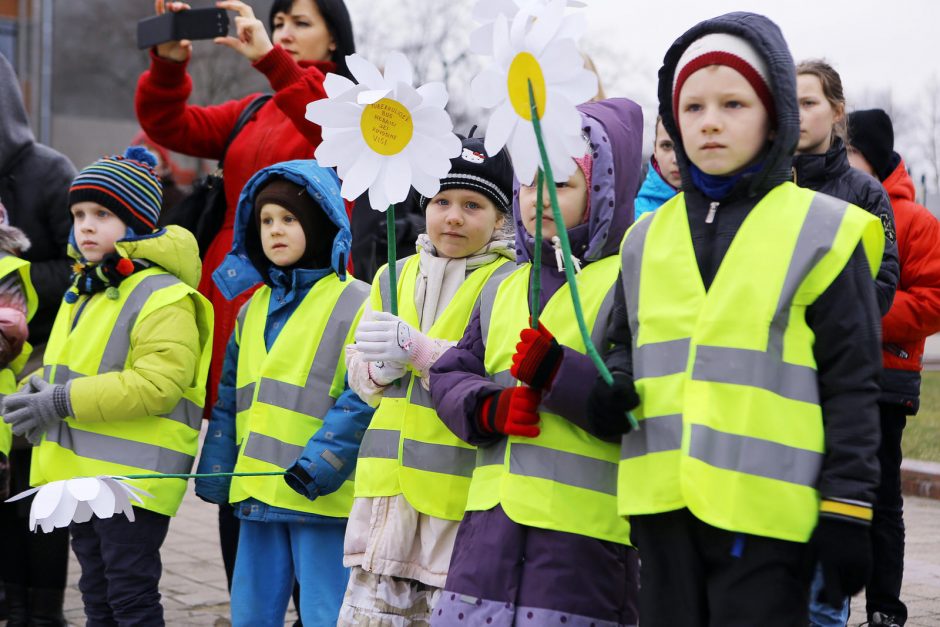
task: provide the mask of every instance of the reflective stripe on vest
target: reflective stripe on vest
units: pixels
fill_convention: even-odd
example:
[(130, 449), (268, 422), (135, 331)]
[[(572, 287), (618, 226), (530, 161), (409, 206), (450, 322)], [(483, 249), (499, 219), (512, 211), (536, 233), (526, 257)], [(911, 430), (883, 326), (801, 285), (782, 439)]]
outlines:
[[(399, 381), (385, 388), (381, 402), (365, 435), (359, 454), (356, 488), (356, 497), (372, 497), (402, 494), (418, 512), (439, 518), (458, 520), (463, 516), (469, 482), (475, 466), (475, 449), (460, 440), (442, 424), (435, 411), (430, 393), (419, 378), (409, 371)], [(514, 265), (502, 259), (472, 271), (426, 334), (431, 338), (455, 341), (461, 337), (481, 293), (501, 281), (514, 269)], [(416, 255), (397, 262), (399, 316), (415, 328), (420, 326), (414, 300), (414, 288), (418, 274), (420, 258)], [(372, 308), (387, 310), (390, 305), (390, 291), (387, 269), (382, 269), (377, 276), (372, 290)]]
[[(541, 434), (537, 438), (507, 437), (492, 446), (478, 449), (467, 510), (485, 510), (499, 504), (510, 518), (520, 524), (577, 534), (624, 544), (629, 543), (629, 525), (616, 512), (617, 466), (620, 451), (616, 445), (597, 439), (564, 418), (540, 407)], [(530, 265), (517, 270), (496, 289), (483, 292), (480, 304), (480, 330), (484, 332), (485, 364), (488, 378), (502, 387), (519, 385), (510, 373), (511, 359), (520, 331), (527, 326)], [(609, 257), (587, 265), (577, 278), (585, 319), (592, 330), (591, 337), (599, 351), (605, 352), (606, 330), (613, 307), (618, 266), (617, 257)], [(584, 353), (584, 346), (578, 329), (571, 319), (570, 293), (566, 283), (548, 300), (540, 319), (562, 345)]]
[[(345, 345), (353, 340), (351, 330), (360, 312), (368, 287), (359, 281), (342, 282), (333, 274), (314, 284), (283, 327), (268, 351), (263, 334), (272, 291), (266, 286), (259, 289), (239, 314), (236, 329), (239, 352), (236, 386), (236, 438), (240, 446), (235, 472), (262, 472), (288, 468), (301, 456), (309, 439), (320, 427), (342, 389), (345, 370), (343, 356)], [(265, 477), (235, 477), (232, 484), (229, 497), (233, 503), (253, 498), (276, 507), (335, 517), (347, 517), (352, 499), (352, 481), (349, 477), (338, 491), (311, 501), (293, 491), (284, 482)], [(347, 462), (330, 451), (320, 456), (335, 469), (342, 469)]]
[[(817, 376), (812, 351), (812, 336), (802, 314), (837, 276), (859, 243), (863, 244), (874, 276), (884, 237), (872, 216), (835, 199), (784, 183), (765, 197), (751, 212), (728, 251), (709, 291), (704, 291), (691, 243), (682, 195), (674, 199), (652, 217), (636, 224), (625, 238), (622, 255), (624, 291), (633, 340), (634, 373), (642, 403), (636, 412), (642, 428), (625, 436), (621, 448), (619, 509), (622, 515), (656, 513), (685, 506), (706, 523), (729, 530), (801, 542), (808, 540), (818, 510), (815, 489), (824, 451)], [(761, 237), (772, 231), (774, 240)]]
[[(121, 283), (117, 300), (106, 299), (103, 295), (94, 295), (74, 305), (62, 304), (46, 349), (43, 376), (48, 381), (61, 384), (84, 377), (122, 371), (127, 368), (131, 350), (131, 338), (139, 318), (184, 298), (192, 298), (203, 353), (197, 361), (196, 387), (185, 388), (178, 404), (165, 415), (143, 416), (125, 420), (90, 421), (78, 422), (71, 416), (48, 430), (42, 442), (35, 450), (30, 482), (37, 484), (79, 476), (104, 474), (121, 475), (148, 472), (182, 474), (190, 471), (197, 451), (208, 359), (211, 342), (211, 307), (205, 299), (175, 277), (155, 267), (138, 272)], [(145, 498), (142, 507), (170, 516), (175, 514), (185, 490), (186, 481), (178, 479), (139, 480), (137, 485), (154, 496)]]

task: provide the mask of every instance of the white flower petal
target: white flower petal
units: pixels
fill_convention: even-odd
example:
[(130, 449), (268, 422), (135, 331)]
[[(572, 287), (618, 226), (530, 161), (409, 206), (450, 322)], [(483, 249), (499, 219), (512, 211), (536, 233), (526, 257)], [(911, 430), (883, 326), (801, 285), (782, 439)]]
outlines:
[(518, 180), (525, 182), (534, 181), (539, 162), (539, 153), (531, 123), (518, 123), (509, 141), (509, 151)]
[[(576, 41), (580, 40), (587, 30), (587, 22), (586, 15), (582, 12), (577, 13), (566, 16), (556, 35), (557, 39), (570, 39)], [(575, 3), (569, 2), (569, 7), (578, 4), (584, 6), (583, 3)]]
[[(71, 522), (80, 523), (84, 523), (90, 521), (95, 514), (95, 513), (89, 503), (84, 501), (77, 501), (75, 510), (71, 518)], [(106, 518), (111, 516), (114, 512), (110, 512), (104, 517)]]
[(35, 514), (37, 519), (46, 518), (53, 514), (61, 500), (65, 487), (65, 482), (57, 481), (42, 486), (35, 498), (31, 506), (31, 513)]
[(395, 98), (399, 103), (405, 107), (411, 112), (422, 104), (422, 98), (410, 84), (401, 83), (397, 83), (395, 89)]
[(359, 197), (370, 186), (374, 183), (381, 167), (382, 160), (380, 156), (369, 148), (364, 147), (355, 162), (346, 173), (346, 177), (342, 181), (341, 195), (346, 199), (352, 201)]
[(362, 107), (354, 103), (325, 99), (308, 103), (305, 116), (307, 120), (324, 127), (339, 127), (358, 126), (362, 111)]
[(348, 91), (355, 88), (356, 84), (347, 77), (337, 74), (331, 72), (326, 75), (324, 82), (324, 88), (329, 98), (336, 98)]
[(485, 24), (472, 31), (469, 36), (469, 47), (472, 52), (479, 55), (493, 55), (493, 49), (494, 29), (493, 24)]
[(358, 105), (371, 105), (388, 96), (392, 92), (392, 88), (382, 88), (380, 89), (368, 90), (358, 93), (356, 101)]
[(437, 194), (440, 190), (440, 177), (430, 176), (418, 170), (412, 172), (412, 186), (423, 196), (430, 198)]
[(431, 82), (421, 86), (416, 90), (422, 99), (422, 106), (432, 107), (444, 109), (448, 101), (448, 93), (443, 82)]
[(386, 194), (389, 204), (394, 204), (402, 202), (407, 198), (411, 185), (412, 169), (407, 159), (400, 155), (396, 155), (388, 160), (385, 170), (384, 177), (384, 185)]
[(19, 493), (11, 498), (6, 499), (6, 503), (14, 502), (25, 498), (37, 492), (43, 488), (41, 487), (34, 487)]
[(513, 0), (479, 0), (474, 6), (472, 12), (473, 19), (481, 23), (486, 23), (495, 20), (498, 15), (514, 13), (518, 8)]
[(556, 0), (547, 5), (533, 24), (526, 39), (526, 44), (537, 57), (552, 40), (560, 29), (564, 19), (565, 0)]
[(559, 87), (559, 93), (563, 94), (571, 104), (576, 105), (581, 104), (588, 101), (596, 95), (598, 86), (597, 76), (593, 73), (585, 69)]
[(484, 145), (487, 154), (494, 155), (506, 144), (511, 134), (517, 123), (523, 123), (528, 124), (528, 122), (522, 122), (509, 102), (504, 102), (501, 106), (497, 107), (494, 111), (488, 122)]
[(387, 55), (384, 71), (384, 77), (389, 85), (394, 85), (398, 83), (404, 83), (410, 86), (413, 84), (413, 72), (412, 67), (405, 55), (397, 51), (393, 51)]
[(376, 183), (369, 188), (368, 194), (370, 205), (374, 210), (383, 212), (387, 211), (390, 204), (391, 204), (385, 193), (383, 181), (381, 176), (376, 178)]
[(361, 133), (356, 129), (355, 131), (349, 131), (341, 138), (321, 142), (315, 152), (315, 158), (319, 164), (328, 167), (334, 166), (338, 168), (338, 174), (342, 171), (341, 179), (346, 174), (347, 170), (354, 162), (360, 151), (368, 150), (362, 139)]
[(78, 503), (77, 499), (67, 490), (61, 491), (61, 498), (56, 508), (52, 514), (45, 519), (52, 523), (54, 528), (61, 528), (66, 527), (72, 522)]
[(359, 54), (347, 55), (347, 66), (359, 84), (373, 90), (385, 87), (385, 80), (375, 65)]
[(100, 518), (106, 518), (112, 516), (115, 511), (115, 506), (117, 502), (113, 490), (106, 484), (102, 484), (102, 488), (94, 499), (88, 500), (88, 504), (93, 512)]
[(480, 106), (484, 108), (491, 108), (508, 99), (507, 75), (498, 71), (492, 67), (487, 67), (473, 78), (470, 86), (474, 101)]
[(517, 51), (513, 50), (510, 40), (510, 28), (509, 23), (505, 16), (499, 15), (494, 23), (493, 42), (493, 54), (495, 62), (502, 68), (507, 68)]
[(449, 115), (443, 109), (428, 107), (424, 107), (412, 111), (412, 117), (416, 132), (421, 132), (433, 136), (447, 134), (452, 130), (452, 121)]
[(546, 82), (553, 85), (559, 84), (572, 78), (580, 71), (590, 73), (585, 67), (576, 43), (571, 40), (557, 40), (548, 45), (537, 59), (540, 66), (544, 70)]
[(73, 497), (80, 501), (89, 501), (97, 497), (101, 489), (101, 483), (96, 477), (82, 477), (73, 479), (66, 480), (66, 489), (71, 493)]

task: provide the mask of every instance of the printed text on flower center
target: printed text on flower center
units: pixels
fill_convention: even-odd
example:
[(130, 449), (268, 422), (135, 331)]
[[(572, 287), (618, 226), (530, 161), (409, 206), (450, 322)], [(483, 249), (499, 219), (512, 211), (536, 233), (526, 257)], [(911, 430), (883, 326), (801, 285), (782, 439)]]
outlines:
[(365, 142), (372, 150), (381, 155), (389, 156), (397, 154), (404, 150), (413, 136), (414, 126), (411, 114), (405, 106), (394, 100), (384, 98), (373, 104), (366, 106), (363, 111), (360, 120), (361, 131)]

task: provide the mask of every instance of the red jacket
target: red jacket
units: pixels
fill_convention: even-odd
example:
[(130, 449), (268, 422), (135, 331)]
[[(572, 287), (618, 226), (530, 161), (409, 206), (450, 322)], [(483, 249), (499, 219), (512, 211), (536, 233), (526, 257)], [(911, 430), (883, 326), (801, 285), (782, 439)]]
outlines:
[(901, 275), (896, 294), (891, 309), (883, 319), (883, 361), (885, 370), (882, 385), (882, 401), (900, 404), (916, 414), (919, 404), (920, 375), (926, 338), (940, 331), (940, 227), (936, 218), (925, 208), (915, 202), (915, 188), (902, 160), (896, 170), (882, 183), (890, 197), (895, 216)]
[[(324, 73), (335, 68), (331, 62), (298, 64), (280, 45), (253, 65), (269, 79), (274, 95), (242, 130), (230, 146), (225, 163), (225, 194), (228, 208), (224, 225), (210, 246), (203, 261), (202, 278), (199, 289), (213, 304), (215, 315), (215, 330), (207, 396), (207, 414), (215, 400), (226, 344), (232, 332), (238, 310), (251, 294), (246, 294), (227, 302), (212, 282), (211, 275), (231, 248), (237, 200), (246, 182), (259, 169), (281, 161), (312, 157), (321, 140), (321, 128), (304, 118), (307, 103), (327, 96), (323, 87)], [(240, 113), (257, 94), (218, 105), (202, 107), (187, 104), (193, 82), (186, 70), (187, 64), (168, 61), (151, 54), (151, 69), (143, 73), (138, 82), (135, 102), (139, 124), (155, 142), (173, 151), (217, 161)]]

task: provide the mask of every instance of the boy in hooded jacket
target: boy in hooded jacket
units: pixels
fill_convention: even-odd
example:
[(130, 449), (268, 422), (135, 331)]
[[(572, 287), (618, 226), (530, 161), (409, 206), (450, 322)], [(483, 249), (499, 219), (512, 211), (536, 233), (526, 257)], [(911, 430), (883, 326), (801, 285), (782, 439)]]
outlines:
[[(534, 241), (537, 191), (532, 182), (519, 185), (514, 201), (518, 269), (493, 288), (484, 290), (462, 338), (431, 369), (431, 393), (438, 415), (462, 440), (479, 447), (470, 485), (466, 513), (459, 527), (442, 600), (432, 616), (432, 625), (478, 624), (505, 626), (527, 623), (611, 627), (636, 624), (636, 553), (629, 545), (629, 524), (617, 515), (615, 502), (616, 442), (603, 439), (586, 420), (584, 406), (596, 369), (586, 352), (572, 314), (570, 294), (561, 262), (581, 266), (577, 279), (587, 325), (594, 328), (597, 348), (608, 320), (618, 266), (616, 251), (633, 215), (633, 203), (639, 183), (643, 117), (639, 106), (627, 99), (610, 99), (579, 106), (586, 146), (575, 173), (566, 183), (557, 183), (564, 225), (554, 223), (546, 189), (543, 200), (543, 241)], [(530, 329), (529, 279), (534, 247), (542, 247), (540, 328)], [(563, 260), (557, 247), (556, 228), (566, 228), (574, 259)]]
[[(794, 65), (779, 28), (764, 16), (740, 12), (706, 20), (682, 35), (667, 51), (659, 77), (660, 112), (676, 147), (684, 191), (634, 226), (623, 241), (621, 279), (608, 338), (613, 346), (606, 360), (616, 382), (612, 388), (598, 379), (590, 401), (590, 419), (609, 432), (624, 432), (618, 482), (619, 513), (630, 517), (634, 540), (642, 555), (640, 610), (644, 627), (674, 625), (805, 625), (812, 561), (819, 560), (826, 575), (826, 598), (835, 604), (862, 587), (870, 567), (869, 522), (877, 479), (877, 379), (880, 368), (878, 311), (873, 280), (882, 256), (885, 236), (879, 220), (859, 208), (789, 183), (790, 162), (799, 131)], [(624, 413), (633, 410), (641, 428), (632, 432)]]
[[(3, 400), (3, 419), (34, 444), (30, 483), (36, 485), (82, 476), (190, 473), (197, 449), (214, 317), (208, 303), (196, 290), (200, 268), (196, 239), (186, 230), (172, 227), (155, 231), (161, 204), (161, 182), (153, 169), (157, 159), (143, 147), (130, 147), (124, 155), (102, 158), (80, 172), (69, 190), (69, 206), (74, 223), (68, 252), (74, 259), (72, 285), (65, 294), (45, 350), (42, 374), (33, 375), (21, 390)], [(69, 525), (73, 549), (83, 570), (79, 584), (89, 624), (163, 625), (158, 586), (161, 574), (160, 547), (184, 494), (186, 481), (178, 478), (136, 480), (135, 485), (148, 493), (134, 508), (133, 522), (121, 514)]]
[(196, 479), (196, 494), (211, 503), (231, 503), (240, 522), (238, 548), (231, 590), (233, 625), (282, 625), (295, 578), (300, 588), (300, 615), (304, 625), (335, 625), (349, 574), (343, 563), (343, 538), (353, 498), (353, 473), (360, 442), (373, 412), (347, 385), (343, 347), (350, 343), (370, 286), (345, 275), (351, 236), (336, 174), (310, 159), (283, 162), (260, 170), (247, 183), (238, 202), (233, 249), (212, 278), (229, 299), (264, 281), (238, 315), (235, 329), (228, 343), (222, 377), (199, 467), (199, 472), (286, 472), (286, 476), (216, 477)]

